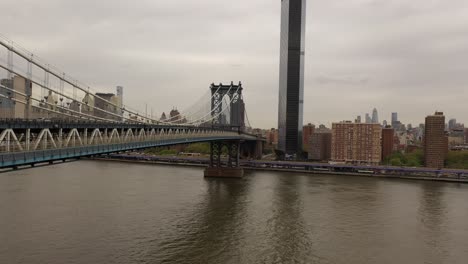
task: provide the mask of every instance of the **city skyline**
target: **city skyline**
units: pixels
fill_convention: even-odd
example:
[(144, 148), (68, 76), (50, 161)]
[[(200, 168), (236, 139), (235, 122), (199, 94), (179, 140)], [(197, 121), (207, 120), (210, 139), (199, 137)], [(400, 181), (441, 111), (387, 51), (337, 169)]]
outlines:
[[(173, 106), (170, 99), (182, 93), (187, 94), (180, 102), (179, 108), (184, 108), (195, 95), (208, 90), (207, 83), (242, 79), (245, 87), (246, 103), (252, 123), (261, 128), (276, 127), (278, 76), (280, 24), (280, 6), (270, 1), (237, 1), (227, 8), (217, 1), (204, 0), (199, 2), (181, 1), (174, 3), (142, 3), (135, 7), (120, 1), (93, 3), (94, 9), (89, 11), (89, 1), (59, 3), (48, 1), (25, 3), (5, 3), (4, 9), (10, 10), (0, 20), (4, 26), (2, 34), (24, 46), (33, 48), (34, 52), (78, 79), (87, 82), (97, 91), (112, 91), (118, 84), (126, 87), (126, 99), (130, 105), (147, 105), (159, 114)], [(436, 110), (445, 112), (448, 119), (456, 117), (460, 123), (468, 123), (468, 118), (465, 114), (463, 92), (468, 80), (464, 72), (468, 44), (466, 24), (468, 20), (468, 4), (463, 1), (425, 3), (421, 1), (348, 1), (344, 3), (335, 0), (325, 2), (309, 2), (307, 6), (305, 85), (304, 123), (325, 124), (348, 119), (369, 111), (369, 107), (377, 107), (380, 119), (389, 121), (391, 112), (398, 112), (402, 123), (423, 124), (424, 117)], [(49, 12), (55, 14), (46, 20), (40, 18)], [(141, 102), (143, 92), (149, 102)], [(201, 12), (192, 12), (195, 7)]]

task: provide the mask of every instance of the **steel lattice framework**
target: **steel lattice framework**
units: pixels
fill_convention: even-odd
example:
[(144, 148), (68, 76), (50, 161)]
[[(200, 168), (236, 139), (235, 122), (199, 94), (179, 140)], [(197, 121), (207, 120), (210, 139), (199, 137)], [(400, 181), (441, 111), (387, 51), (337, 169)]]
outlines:
[[(221, 146), (223, 141), (257, 140), (256, 136), (241, 133), (233, 131), (216, 129), (209, 127), (179, 127), (123, 124), (101, 123), (62, 123), (40, 122), (18, 122), (10, 125), (2, 124), (3, 128), (0, 129), (0, 168), (25, 165), (49, 161), (120, 152), (162, 146), (200, 142), (214, 142), (212, 146)], [(221, 154), (221, 149), (217, 147), (215, 153)], [(237, 164), (234, 160), (229, 164)]]

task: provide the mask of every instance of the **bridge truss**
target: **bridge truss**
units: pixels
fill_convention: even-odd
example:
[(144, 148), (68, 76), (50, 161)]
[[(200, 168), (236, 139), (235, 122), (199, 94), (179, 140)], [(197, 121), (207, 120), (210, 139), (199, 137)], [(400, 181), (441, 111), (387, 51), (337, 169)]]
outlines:
[(0, 130), (0, 168), (28, 165), (56, 160), (62, 160), (86, 156), (90, 156), (163, 146), (201, 142), (217, 142), (228, 141), (257, 140), (255, 136), (233, 131), (203, 127), (177, 127), (154, 125), (114, 124), (85, 122), (81, 123), (67, 122), (60, 123), (23, 121), (5, 126)]

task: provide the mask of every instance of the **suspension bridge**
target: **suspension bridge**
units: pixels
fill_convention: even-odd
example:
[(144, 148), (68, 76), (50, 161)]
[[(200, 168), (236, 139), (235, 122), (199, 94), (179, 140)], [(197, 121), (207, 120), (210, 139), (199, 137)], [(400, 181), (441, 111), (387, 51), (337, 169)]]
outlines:
[[(117, 87), (117, 94), (94, 91), (90, 86), (77, 80), (14, 42), (0, 35), (0, 114), (0, 169), (7, 168), (17, 169), (24, 166), (34, 166), (38, 164), (131, 151), (149, 148), (201, 142), (210, 142), (211, 148), (210, 165), (205, 172), (205, 176), (242, 176), (243, 172), (239, 165), (241, 147), (247, 149), (247, 155), (253, 156), (261, 154), (262, 138), (252, 134), (245, 105), (242, 84), (211, 84), (204, 95), (182, 111), (171, 111), (169, 117), (164, 114), (158, 119), (151, 114), (136, 109), (123, 103), (123, 87)], [(227, 149), (227, 162), (222, 160), (223, 149)]]

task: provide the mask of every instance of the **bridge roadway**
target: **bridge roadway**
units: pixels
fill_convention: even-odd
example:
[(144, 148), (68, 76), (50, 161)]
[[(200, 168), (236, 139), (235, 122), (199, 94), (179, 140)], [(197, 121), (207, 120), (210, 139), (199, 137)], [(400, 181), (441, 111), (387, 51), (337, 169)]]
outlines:
[(33, 166), (38, 163), (52, 162), (58, 160), (64, 160), (71, 159), (157, 147), (202, 142), (225, 141), (258, 141), (258, 137), (241, 131), (237, 128), (227, 127), (222, 128), (181, 126), (173, 125), (118, 123), (83, 122), (43, 120), (39, 121), (11, 120), (2, 120), (0, 124), (0, 168), (14, 168), (27, 165)]

